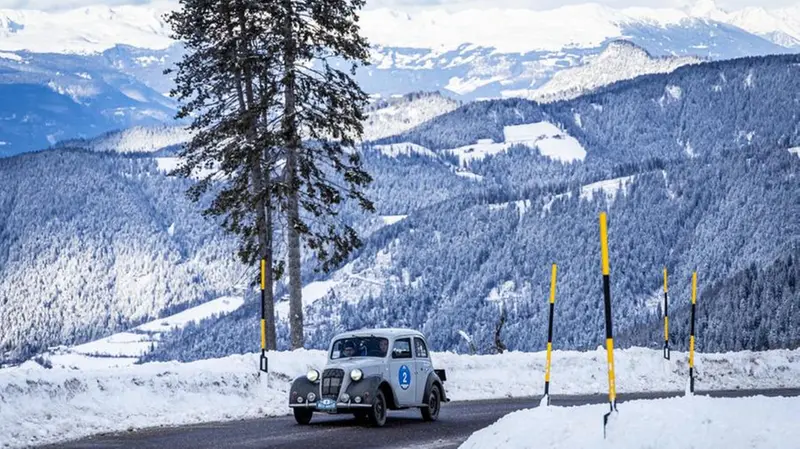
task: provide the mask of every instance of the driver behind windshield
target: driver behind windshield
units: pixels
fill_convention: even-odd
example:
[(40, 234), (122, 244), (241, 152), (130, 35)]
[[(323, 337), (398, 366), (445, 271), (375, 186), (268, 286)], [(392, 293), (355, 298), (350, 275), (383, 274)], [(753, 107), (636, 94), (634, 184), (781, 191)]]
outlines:
[(389, 343), (387, 339), (383, 338), (367, 337), (363, 338), (351, 338), (340, 340), (334, 345), (334, 349), (331, 355), (332, 359), (340, 358), (363, 357), (378, 357), (382, 358), (387, 355), (389, 347)]

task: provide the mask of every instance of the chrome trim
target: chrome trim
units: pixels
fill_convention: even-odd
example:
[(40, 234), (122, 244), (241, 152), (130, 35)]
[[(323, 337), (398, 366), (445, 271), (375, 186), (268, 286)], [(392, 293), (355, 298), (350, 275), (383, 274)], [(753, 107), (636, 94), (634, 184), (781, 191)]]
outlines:
[[(332, 411), (346, 410), (354, 408), (371, 408), (373, 405), (369, 404), (341, 403), (336, 404), (337, 409)], [(312, 409), (316, 411), (323, 412), (329, 412), (324, 410), (318, 410), (315, 403), (310, 404), (306, 403), (300, 404), (293, 403), (288, 405), (291, 408), (307, 408)]]

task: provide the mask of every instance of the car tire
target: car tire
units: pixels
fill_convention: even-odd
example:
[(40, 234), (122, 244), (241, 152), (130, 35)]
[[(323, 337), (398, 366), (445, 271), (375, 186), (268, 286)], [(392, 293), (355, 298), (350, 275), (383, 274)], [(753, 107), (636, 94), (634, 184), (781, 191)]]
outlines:
[(369, 424), (374, 427), (382, 427), (386, 424), (387, 410), (387, 405), (386, 400), (382, 391), (378, 390), (372, 402), (372, 407), (367, 412), (367, 416)]
[(426, 407), (421, 407), (421, 414), (424, 421), (436, 421), (438, 418), (441, 405), (441, 392), (438, 385), (433, 385), (428, 396)]
[(306, 425), (310, 423), (312, 419), (313, 415), (313, 411), (309, 409), (305, 408), (298, 408), (293, 409), (294, 416), (297, 423), (301, 425)]

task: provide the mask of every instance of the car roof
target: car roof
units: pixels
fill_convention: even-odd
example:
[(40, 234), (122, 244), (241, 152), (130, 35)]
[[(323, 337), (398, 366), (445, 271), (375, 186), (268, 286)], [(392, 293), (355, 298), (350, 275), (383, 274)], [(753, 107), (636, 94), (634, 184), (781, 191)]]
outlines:
[(422, 333), (414, 329), (400, 328), (378, 328), (376, 329), (363, 329), (345, 332), (338, 334), (334, 337), (334, 340), (341, 338), (360, 336), (371, 336), (393, 338), (409, 336), (424, 337)]

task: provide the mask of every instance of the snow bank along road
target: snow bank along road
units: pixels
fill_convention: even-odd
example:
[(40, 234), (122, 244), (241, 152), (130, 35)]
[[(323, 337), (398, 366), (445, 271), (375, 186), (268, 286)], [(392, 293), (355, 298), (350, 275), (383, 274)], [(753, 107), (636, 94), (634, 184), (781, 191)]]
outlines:
[[(503, 400), (492, 400), (450, 403), (443, 406), (439, 421), (432, 423), (423, 422), (417, 410), (391, 412), (385, 428), (373, 429), (358, 424), (348, 415), (316, 415), (310, 426), (298, 426), (291, 417), (259, 419), (222, 423), (215, 423), (99, 436), (52, 447), (57, 448), (115, 448), (120, 447), (190, 449), (211, 448), (265, 448), (306, 449), (312, 447), (358, 449), (381, 448), (424, 448), (437, 449), (456, 448), (469, 438), (472, 433), (484, 428), (511, 412), (539, 406), (539, 398), (510, 398)], [(715, 397), (742, 397), (755, 395), (776, 396), (800, 396), (800, 389), (788, 390), (718, 391), (709, 394)], [(601, 395), (578, 396), (554, 396), (551, 403), (555, 406), (574, 406), (607, 402), (607, 396)], [(681, 396), (681, 392), (667, 393), (645, 393), (620, 395), (618, 402), (622, 405), (625, 401)], [(620, 406), (620, 416), (624, 418), (624, 406)], [(601, 427), (601, 415), (597, 415), (597, 425)], [(531, 430), (531, 438), (537, 433)]]
[[(251, 434), (259, 437), (287, 435), (296, 431), (283, 417), (270, 422), (262, 418), (284, 416), (290, 413), (287, 403), (291, 380), (313, 368), (319, 369), (325, 364), (326, 351), (269, 352), (271, 372), (268, 376), (258, 376), (258, 354), (237, 355), (188, 363), (171, 362), (121, 366), (75, 358), (55, 360), (52, 369), (46, 369), (34, 362), (0, 370), (0, 448), (7, 449), (75, 440), (92, 435), (228, 421), (258, 419)], [(500, 400), (535, 397), (543, 392), (545, 353), (508, 352), (501, 355), (472, 356), (449, 353), (433, 353), (433, 364), (448, 371), (445, 387), (452, 401)], [(800, 350), (717, 354), (696, 354), (697, 390), (747, 390), (800, 388)], [(674, 352), (671, 361), (665, 361), (660, 350), (633, 348), (616, 351), (617, 390), (623, 397), (635, 393), (685, 390), (687, 376), (687, 354)], [(551, 394), (556, 395), (593, 395), (607, 391), (606, 350), (585, 352), (555, 351), (553, 355)], [(444, 433), (449, 424), (462, 433), (489, 424), (510, 410), (501, 401), (488, 409), (450, 404), (452, 413), (444, 416), (445, 421), (427, 431)], [(160, 431), (144, 430), (142, 435), (161, 435)], [(531, 402), (525, 399), (518, 407), (527, 408)], [(398, 431), (416, 433), (412, 426)], [(417, 418), (418, 412), (409, 412), (409, 417)], [(367, 432), (365, 438), (373, 438), (374, 432)], [(338, 428), (322, 427), (331, 433)], [(469, 428), (470, 419), (476, 420)]]

